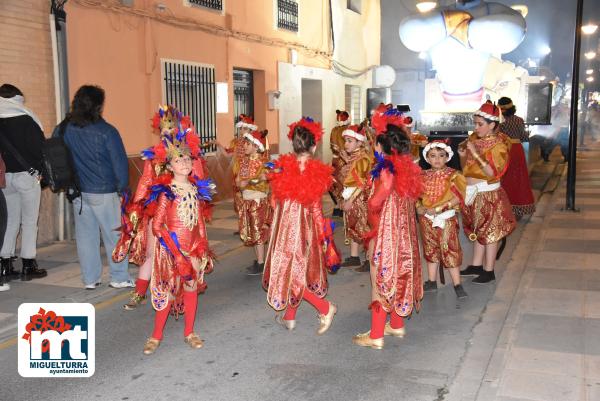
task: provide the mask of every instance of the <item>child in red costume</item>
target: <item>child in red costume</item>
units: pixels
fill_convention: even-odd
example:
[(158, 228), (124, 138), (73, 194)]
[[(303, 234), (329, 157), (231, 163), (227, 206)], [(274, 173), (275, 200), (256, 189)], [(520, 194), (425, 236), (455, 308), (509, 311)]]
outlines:
[[(141, 156), (144, 161), (143, 171), (132, 199), (123, 199), (122, 230), (120, 239), (113, 252), (113, 259), (117, 262), (123, 260), (128, 254), (130, 262), (140, 266), (135, 288), (128, 303), (122, 306), (126, 310), (134, 310), (141, 304), (146, 304), (146, 294), (150, 281), (155, 238), (152, 232), (152, 215), (154, 211), (154, 207), (146, 207), (145, 202), (149, 195), (150, 189), (159, 174), (164, 173), (164, 163), (155, 158), (151, 148), (142, 152)], [(179, 129), (185, 132), (193, 129), (192, 122), (189, 116), (185, 116), (172, 106), (164, 105), (156, 112), (152, 120), (152, 127), (158, 131), (161, 139), (172, 136), (174, 131)], [(196, 177), (203, 178), (208, 176), (205, 160), (201, 157), (193, 159), (193, 173)], [(204, 205), (203, 212), (206, 218), (210, 217), (210, 205)], [(200, 146), (201, 148), (210, 146), (210, 142)]]
[(236, 185), (241, 190), (242, 200), (238, 211), (240, 236), (245, 246), (254, 247), (256, 258), (252, 266), (247, 268), (247, 275), (258, 275), (262, 274), (264, 266), (265, 245), (268, 238), (270, 218), (269, 187), (266, 176), (267, 171), (262, 154), (266, 151), (266, 139), (267, 131), (244, 133), (244, 141), (245, 157), (237, 163), (233, 172)]
[[(376, 109), (371, 121), (378, 134), (375, 147), (376, 164), (371, 173), (371, 193), (368, 203), (369, 223), (373, 231), (368, 235), (372, 287), (371, 320), (371, 330), (353, 337), (353, 343), (381, 350), (384, 345), (384, 335), (403, 337), (405, 332), (403, 317), (411, 315), (414, 306), (418, 309), (423, 293), (415, 205), (422, 191), (421, 170), (413, 161), (410, 152), (410, 140), (403, 127), (403, 117), (396, 109), (385, 105)], [(386, 324), (387, 314), (390, 314), (390, 322)]]
[(278, 321), (291, 331), (296, 325), (295, 314), (302, 300), (306, 300), (318, 310), (320, 323), (317, 333), (322, 335), (329, 329), (337, 309), (335, 305), (325, 300), (328, 287), (325, 252), (323, 251), (324, 233), (326, 226), (322, 211), (322, 197), (328, 190), (332, 182), (332, 168), (312, 158), (316, 145), (323, 135), (321, 125), (308, 118), (304, 118), (290, 126), (288, 138), (292, 140), (294, 153), (281, 156), (274, 164), (273, 172), (269, 174), (274, 210), (271, 234), (263, 276), (263, 286), (267, 292), (267, 301), (276, 311), (287, 310), (281, 320), (278, 314)]
[(152, 305), (156, 311), (154, 330), (144, 347), (144, 354), (148, 355), (154, 353), (162, 341), (163, 330), (169, 313), (180, 314), (185, 311), (184, 341), (193, 348), (202, 348), (203, 342), (193, 330), (198, 300), (198, 292), (204, 285), (204, 274), (212, 271), (212, 260), (209, 249), (204, 220), (205, 202), (210, 201), (215, 188), (210, 179), (203, 180), (194, 174), (194, 160), (200, 157), (199, 137), (190, 129), (183, 131), (179, 125), (170, 133), (164, 135), (160, 143), (144, 153), (156, 162), (157, 170), (161, 172), (153, 181), (144, 205), (152, 217), (151, 228), (156, 241), (153, 251), (151, 280), (150, 287)]

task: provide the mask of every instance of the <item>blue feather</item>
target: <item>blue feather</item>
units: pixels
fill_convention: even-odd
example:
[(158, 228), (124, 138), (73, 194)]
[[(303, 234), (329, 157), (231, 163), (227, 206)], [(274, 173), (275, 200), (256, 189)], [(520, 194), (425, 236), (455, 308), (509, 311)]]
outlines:
[(394, 168), (393, 163), (382, 154), (377, 152), (374, 152), (376, 162), (374, 167), (371, 171), (371, 175), (373, 179), (379, 178), (380, 175), (383, 169), (387, 169), (390, 173), (394, 174)]
[(271, 169), (271, 170), (275, 168), (275, 163), (271, 161), (264, 163), (264, 165), (267, 169)]
[(311, 123), (314, 122), (314, 119), (308, 116), (307, 116), (303, 118), (305, 119), (305, 120)]
[(158, 238), (160, 243), (162, 247), (164, 247), (171, 256), (174, 256), (171, 252), (170, 250), (164, 241), (163, 238), (160, 237)]
[(164, 193), (166, 197), (170, 200), (175, 200), (175, 194), (171, 191), (170, 186), (162, 184), (156, 184), (150, 187), (150, 194), (148, 198), (144, 204), (145, 207), (153, 202), (157, 201), (160, 195)]
[(155, 155), (153, 148), (151, 148), (153, 147), (142, 150), (141, 155), (142, 159), (147, 160), (147, 159), (151, 160), (154, 159)]
[(212, 201), (212, 197), (215, 192), (215, 185), (211, 179), (196, 179), (195, 182), (197, 189), (197, 198), (204, 200), (209, 202)]

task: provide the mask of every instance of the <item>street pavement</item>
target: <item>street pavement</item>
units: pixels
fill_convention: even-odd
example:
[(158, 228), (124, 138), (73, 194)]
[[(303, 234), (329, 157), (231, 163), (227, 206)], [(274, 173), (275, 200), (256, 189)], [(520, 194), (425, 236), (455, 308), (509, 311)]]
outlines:
[[(208, 291), (200, 297), (195, 329), (205, 341), (204, 349), (192, 350), (183, 341), (183, 321), (170, 318), (164, 333), (164, 340), (154, 356), (143, 356), (142, 347), (152, 328), (154, 314), (149, 304), (134, 311), (122, 310), (128, 291), (107, 288), (108, 276), (103, 278), (104, 285), (93, 291), (82, 290), (74, 243), (54, 244), (39, 251), (39, 263), (50, 271), (47, 278), (26, 282), (11, 282), (12, 290), (0, 294), (0, 400), (298, 400), (418, 400), (473, 399), (491, 394), (480, 384), (489, 377), (488, 364), (478, 365), (487, 351), (488, 361), (497, 359), (498, 336), (492, 340), (477, 331), (490, 319), (498, 331), (503, 330), (507, 314), (490, 317), (490, 303), (506, 281), (517, 295), (523, 291), (519, 280), (503, 278), (505, 270), (513, 264), (524, 232), (532, 225), (541, 225), (539, 216), (523, 219), (508, 241), (507, 248), (497, 267), (498, 284), (474, 285), (467, 280), (464, 285), (470, 297), (458, 301), (449, 283), (434, 293), (426, 293), (420, 312), (406, 322), (407, 333), (404, 339), (387, 338), (384, 350), (366, 349), (352, 345), (351, 336), (369, 329), (370, 282), (368, 274), (343, 269), (330, 277), (329, 299), (338, 305), (339, 311), (330, 330), (321, 337), (314, 334), (319, 324), (311, 306), (303, 302), (298, 313), (296, 330), (289, 332), (274, 322), (274, 311), (268, 307), (259, 276), (245, 276), (244, 270), (253, 260), (252, 250), (243, 247), (233, 233), (237, 224), (228, 202), (216, 205), (214, 220), (208, 231), (211, 244), (220, 257), (214, 272), (207, 277)], [(96, 373), (89, 379), (22, 379), (17, 372), (16, 309), (21, 302), (90, 302), (96, 305)], [(560, 157), (555, 155), (551, 164), (539, 164), (532, 173), (536, 196), (546, 202), (550, 195), (544, 192)], [(471, 245), (462, 237), (466, 265), (471, 257)], [(335, 239), (346, 255), (349, 250), (343, 246), (342, 230), (338, 228)], [(479, 336), (489, 340), (480, 342), (485, 352), (475, 349), (473, 341)], [(529, 235), (529, 245), (532, 250), (541, 236)], [(477, 387), (471, 379), (475, 368), (478, 372)], [(132, 278), (137, 272), (132, 265)]]

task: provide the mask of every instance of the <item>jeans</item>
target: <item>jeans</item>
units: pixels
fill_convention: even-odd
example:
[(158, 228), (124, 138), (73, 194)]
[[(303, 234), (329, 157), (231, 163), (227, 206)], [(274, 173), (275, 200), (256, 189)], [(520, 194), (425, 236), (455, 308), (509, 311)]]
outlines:
[(121, 224), (121, 213), (119, 196), (115, 193), (98, 194), (82, 193), (81, 197), (74, 199), (73, 204), (77, 250), (81, 269), (83, 284), (90, 285), (101, 281), (102, 269), (102, 264), (100, 252), (100, 235), (101, 233), (110, 269), (110, 280), (116, 282), (130, 281), (128, 270), (128, 258), (118, 264), (112, 261), (112, 253), (120, 237), (118, 229)]
[(14, 256), (17, 236), (21, 227), (21, 244), (20, 257), (26, 259), (36, 259), (36, 247), (38, 228), (38, 222), (41, 192), (41, 188), (37, 179), (26, 172), (19, 172), (17, 173), (6, 173), (6, 186), (2, 191), (6, 200), (7, 212), (7, 221), (6, 232), (4, 236), (4, 242), (0, 251), (1, 258), (8, 258)]

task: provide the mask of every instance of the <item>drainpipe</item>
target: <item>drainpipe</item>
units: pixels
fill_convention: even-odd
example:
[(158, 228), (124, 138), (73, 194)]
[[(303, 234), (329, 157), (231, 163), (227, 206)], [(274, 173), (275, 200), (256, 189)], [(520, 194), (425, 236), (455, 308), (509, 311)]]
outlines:
[[(50, 21), (52, 49), (53, 53), (56, 109), (57, 123), (60, 123), (65, 117), (69, 109), (69, 94), (68, 77), (67, 56), (66, 21), (66, 13), (64, 10), (64, 6), (67, 0), (51, 0)], [(58, 199), (58, 237), (59, 241), (72, 238), (71, 227), (71, 215), (69, 211), (69, 205), (65, 200), (64, 193), (60, 192)]]

